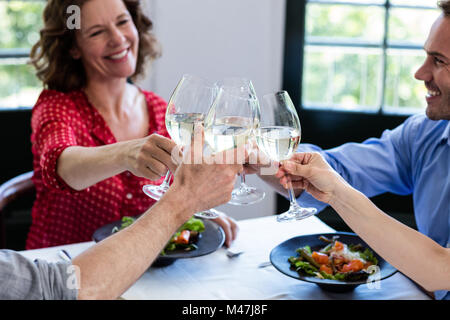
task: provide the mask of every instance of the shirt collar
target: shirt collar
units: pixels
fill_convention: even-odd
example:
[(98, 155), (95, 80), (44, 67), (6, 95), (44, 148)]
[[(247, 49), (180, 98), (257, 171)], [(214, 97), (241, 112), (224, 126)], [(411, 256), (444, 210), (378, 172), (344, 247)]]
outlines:
[(446, 139), (448, 145), (450, 146), (450, 121), (446, 119), (447, 125), (444, 131), (443, 130), (443, 134), (441, 140), (443, 143)]

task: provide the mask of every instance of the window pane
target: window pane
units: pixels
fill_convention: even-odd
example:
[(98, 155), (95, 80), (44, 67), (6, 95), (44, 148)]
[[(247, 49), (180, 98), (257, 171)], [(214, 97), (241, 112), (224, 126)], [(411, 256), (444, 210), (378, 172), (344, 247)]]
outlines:
[(26, 64), (26, 59), (2, 59), (0, 62), (0, 108), (13, 108), (27, 106), (33, 106), (35, 103), (39, 94), (42, 89), (42, 83), (36, 78), (34, 68), (31, 66)]
[(422, 81), (417, 80), (413, 77), (415, 73), (425, 60), (425, 53), (421, 51), (405, 50), (389, 50), (387, 57), (387, 72), (386, 79), (385, 102), (385, 111), (390, 111), (402, 113), (421, 112), (425, 107), (426, 103), (425, 101), (426, 89)]
[(39, 38), (39, 31), (42, 26), (42, 14), (45, 3), (44, 1), (0, 1), (0, 49), (5, 48), (30, 48)]
[(340, 109), (374, 111), (378, 110), (380, 102), (379, 98), (382, 52), (378, 49), (350, 48), (311, 46), (305, 47), (303, 87), (303, 106), (328, 107)]
[(437, 0), (432, 0), (434, 1), (428, 0), (390, 0), (390, 3), (394, 5), (400, 5), (417, 6), (436, 7)]
[(390, 10), (389, 29), (389, 43), (414, 43), (422, 46), (426, 40), (430, 29), (433, 23), (439, 15), (439, 10), (424, 10), (397, 8)]
[(306, 16), (306, 34), (309, 39), (319, 37), (326, 40), (334, 40), (351, 39), (352, 41), (359, 40), (381, 43), (383, 38), (384, 28), (384, 8), (380, 7), (351, 6), (347, 5), (330, 5), (308, 4)]

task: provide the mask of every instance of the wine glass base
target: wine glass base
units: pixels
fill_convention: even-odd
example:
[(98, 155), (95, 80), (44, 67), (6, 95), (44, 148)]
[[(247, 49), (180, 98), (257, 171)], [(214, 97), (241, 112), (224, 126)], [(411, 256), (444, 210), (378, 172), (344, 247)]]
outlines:
[(316, 214), (318, 209), (314, 208), (305, 208), (301, 207), (297, 206), (299, 207), (291, 208), (286, 212), (277, 216), (277, 221), (280, 222), (286, 222), (293, 221), (302, 220)]
[(169, 189), (159, 185), (144, 185), (142, 189), (145, 194), (151, 198), (157, 201), (159, 201), (166, 192)]
[(199, 218), (210, 219), (214, 219), (219, 217), (220, 215), (218, 211), (214, 209), (211, 209), (196, 213), (193, 215)]
[(237, 205), (249, 205), (254, 204), (264, 199), (265, 197), (265, 192), (252, 187), (251, 187), (245, 186), (247, 187), (241, 187), (237, 189), (234, 189), (232, 193), (231, 199), (228, 203), (228, 204)]

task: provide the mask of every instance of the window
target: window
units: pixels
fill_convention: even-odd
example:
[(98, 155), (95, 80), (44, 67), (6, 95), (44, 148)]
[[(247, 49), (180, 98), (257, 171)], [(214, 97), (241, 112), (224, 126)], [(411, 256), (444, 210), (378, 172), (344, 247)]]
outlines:
[[(288, 0), (287, 27), (287, 41), (297, 41), (303, 44), (302, 48), (294, 46), (298, 51), (286, 52), (286, 60), (303, 65), (293, 68), (300, 72), (300, 80), (294, 80), (294, 90), (299, 90), (298, 100), (304, 109), (326, 109), (387, 114), (410, 114), (423, 111), (425, 107), (425, 98), (426, 90), (422, 82), (414, 79), (414, 74), (426, 57), (423, 46), (431, 26), (440, 13), (436, 6), (436, 1), (422, 0), (338, 0), (331, 1), (317, 0), (302, 1)], [(298, 12), (305, 15), (304, 26), (299, 22), (293, 22), (292, 8), (300, 21)], [(303, 29), (303, 32), (292, 30), (294, 28)], [(286, 51), (293, 45), (287, 43)], [(285, 81), (287, 72), (285, 65)]]
[(0, 109), (27, 107), (33, 106), (36, 101), (39, 94), (42, 89), (42, 85), (35, 75), (35, 71), (33, 66), (27, 64), (30, 50), (32, 46), (39, 38), (39, 32), (42, 26), (42, 13), (46, 2), (42, 0), (25, 0), (21, 1), (11, 0), (0, 0), (0, 105)]

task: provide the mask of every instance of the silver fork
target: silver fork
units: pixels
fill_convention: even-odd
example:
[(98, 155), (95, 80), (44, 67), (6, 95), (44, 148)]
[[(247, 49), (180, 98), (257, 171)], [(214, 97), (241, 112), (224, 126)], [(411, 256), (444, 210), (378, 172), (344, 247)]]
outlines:
[(58, 252), (58, 253), (60, 257), (64, 260), (68, 262), (71, 262), (71, 258), (72, 259), (70, 255), (66, 250), (63, 249)]
[(265, 261), (267, 262), (260, 263), (258, 266), (258, 268), (263, 268), (267, 267), (272, 266), (272, 263), (269, 261)]
[(234, 258), (239, 256), (245, 252), (243, 250), (239, 250), (227, 249), (227, 250), (226, 254), (229, 259)]

